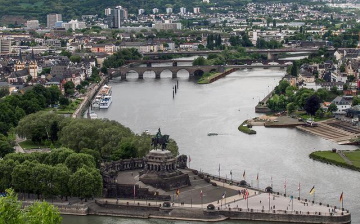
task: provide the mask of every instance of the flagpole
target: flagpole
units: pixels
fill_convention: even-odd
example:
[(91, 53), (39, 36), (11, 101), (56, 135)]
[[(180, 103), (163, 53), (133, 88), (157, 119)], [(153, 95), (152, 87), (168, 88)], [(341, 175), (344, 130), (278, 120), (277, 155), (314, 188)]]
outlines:
[(270, 210), (270, 206), (271, 208), (270, 203), (270, 191), (269, 194), (269, 212)]
[(299, 201), (300, 199), (300, 183), (299, 181), (299, 186), (298, 191), (299, 189)]
[(219, 171), (218, 169), (219, 175), (219, 181), (220, 179), (220, 163), (219, 166)]

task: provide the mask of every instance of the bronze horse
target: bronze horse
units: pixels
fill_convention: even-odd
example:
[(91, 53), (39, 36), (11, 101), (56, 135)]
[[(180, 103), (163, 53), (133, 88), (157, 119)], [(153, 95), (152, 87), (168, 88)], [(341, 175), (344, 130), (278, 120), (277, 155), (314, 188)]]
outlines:
[(160, 137), (154, 137), (153, 136), (151, 145), (155, 147), (153, 148), (157, 148), (158, 145), (161, 145), (161, 149), (164, 150), (165, 150), (169, 141), (169, 135), (163, 135)]

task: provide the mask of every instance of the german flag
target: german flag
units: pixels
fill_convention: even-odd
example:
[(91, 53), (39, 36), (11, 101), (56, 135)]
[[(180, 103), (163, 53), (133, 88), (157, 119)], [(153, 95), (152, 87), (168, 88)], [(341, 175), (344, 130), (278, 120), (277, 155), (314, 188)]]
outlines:
[(178, 198), (180, 194), (180, 190), (178, 189), (177, 188), (176, 193), (176, 194)]
[(310, 191), (309, 194), (314, 194), (315, 192), (315, 186), (313, 186)]
[(343, 200), (343, 191), (340, 196), (340, 199), (339, 199), (341, 203)]

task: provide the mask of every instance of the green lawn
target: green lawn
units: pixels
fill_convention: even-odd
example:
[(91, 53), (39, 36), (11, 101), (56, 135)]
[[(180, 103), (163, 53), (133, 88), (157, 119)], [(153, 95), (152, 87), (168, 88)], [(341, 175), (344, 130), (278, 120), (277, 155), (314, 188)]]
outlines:
[(321, 162), (328, 163), (342, 167), (354, 170), (360, 171), (360, 151), (344, 152), (345, 156), (349, 158), (349, 160), (353, 162), (353, 165), (347, 164), (342, 157), (340, 157), (337, 153), (330, 151), (318, 151), (310, 154), (309, 157), (313, 159)]
[(354, 166), (360, 167), (360, 151), (352, 151), (350, 152), (344, 152), (345, 156), (352, 162)]
[(346, 162), (338, 155), (338, 154), (331, 151), (319, 151), (312, 153), (313, 154), (324, 158), (328, 160), (331, 160), (336, 161), (342, 163)]
[(45, 146), (46, 145), (33, 143), (31, 140), (26, 140), (24, 141), (19, 143), (19, 144), (24, 150), (27, 149), (32, 149), (41, 148)]

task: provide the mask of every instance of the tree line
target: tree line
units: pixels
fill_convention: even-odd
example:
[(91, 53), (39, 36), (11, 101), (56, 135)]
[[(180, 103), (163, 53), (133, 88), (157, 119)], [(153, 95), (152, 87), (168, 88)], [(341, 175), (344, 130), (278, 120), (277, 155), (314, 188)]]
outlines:
[[(27, 116), (22, 119), (16, 129), (16, 133), (20, 136), (33, 141), (33, 142), (56, 146), (68, 147), (78, 153), (85, 148), (91, 149), (96, 151), (102, 159), (109, 160), (115, 160), (140, 157), (145, 156), (151, 147), (151, 135), (144, 133), (136, 135), (128, 128), (115, 121), (95, 119), (97, 120), (67, 118), (57, 114), (45, 111), (41, 111)], [(167, 148), (175, 155), (178, 155), (178, 147), (171, 138)]]
[(36, 194), (39, 199), (58, 197), (66, 200), (69, 196), (78, 197), (85, 200), (97, 196), (101, 195), (102, 189), (102, 178), (99, 171), (96, 167), (96, 163), (94, 157), (88, 149), (83, 152), (77, 153), (67, 148), (53, 149), (50, 153), (40, 152), (28, 154), (26, 153), (15, 153), (7, 154), (0, 162), (0, 190), (2, 193), (5, 189), (12, 188), (24, 195)]

